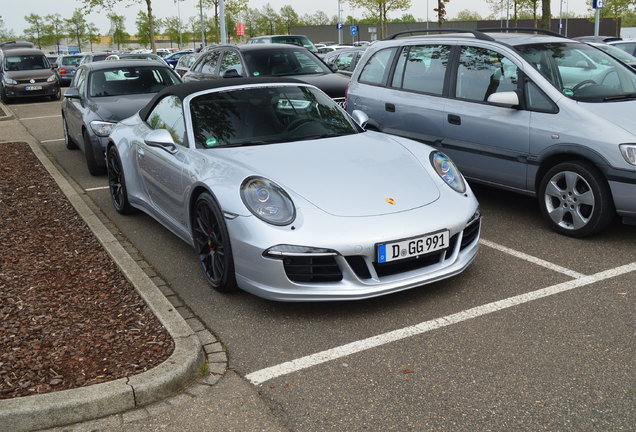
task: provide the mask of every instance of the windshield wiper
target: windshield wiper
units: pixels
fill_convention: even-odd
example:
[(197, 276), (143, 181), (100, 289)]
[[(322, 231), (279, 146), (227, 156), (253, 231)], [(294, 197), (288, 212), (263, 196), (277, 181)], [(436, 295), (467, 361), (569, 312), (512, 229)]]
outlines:
[(603, 98), (603, 101), (614, 101), (623, 100), (636, 99), (636, 93), (629, 93), (631, 94), (626, 94), (620, 95), (610, 96)]

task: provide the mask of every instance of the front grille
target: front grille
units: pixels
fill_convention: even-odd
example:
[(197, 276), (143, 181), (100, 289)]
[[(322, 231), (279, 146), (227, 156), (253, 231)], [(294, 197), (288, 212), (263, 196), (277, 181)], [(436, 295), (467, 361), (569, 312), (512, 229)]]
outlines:
[(31, 83), (31, 79), (17, 80), (18, 84), (29, 84), (42, 83), (47, 82), (47, 78), (43, 78), (41, 79), (34, 79), (34, 83)]
[(343, 276), (340, 269), (333, 256), (323, 257), (325, 256), (317, 257), (303, 256), (301, 257), (285, 257), (283, 261), (285, 272), (290, 280), (296, 282), (337, 282), (342, 280)]
[(380, 264), (374, 261), (373, 265), (379, 277), (387, 276), (401, 273), (418, 269), (439, 263), (444, 255), (446, 250), (444, 250), (427, 255), (400, 260), (394, 262), (382, 263)]
[(473, 243), (474, 240), (478, 237), (479, 233), (480, 222), (481, 221), (477, 220), (465, 228), (460, 246), (460, 250), (464, 249), (468, 246)]

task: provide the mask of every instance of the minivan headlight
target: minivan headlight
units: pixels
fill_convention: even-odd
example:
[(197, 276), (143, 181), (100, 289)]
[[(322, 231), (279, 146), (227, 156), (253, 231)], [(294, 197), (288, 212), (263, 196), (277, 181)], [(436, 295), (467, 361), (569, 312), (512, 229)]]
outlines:
[(3, 77), (3, 81), (7, 84), (12, 85), (16, 85), (18, 84), (17, 81), (9, 77), (5, 74)]
[(625, 159), (629, 164), (634, 165), (636, 166), (636, 144), (620, 144), (619, 147), (622, 154)]
[(443, 153), (438, 151), (435, 151), (430, 154), (430, 162), (437, 173), (452, 189), (459, 193), (464, 193), (466, 190), (466, 185), (462, 176), (458, 169), (451, 159)]
[(90, 121), (90, 125), (93, 131), (96, 135), (101, 137), (105, 137), (109, 135), (116, 124), (117, 123), (98, 121)]
[(293, 222), (296, 216), (294, 204), (288, 194), (277, 184), (265, 178), (259, 177), (248, 177), (243, 182), (240, 189), (241, 198), (246, 206), (255, 216), (264, 221), (271, 224), (281, 226), (287, 225)]
[(53, 82), (57, 80), (57, 78), (55, 74), (53, 74), (47, 78), (47, 82)]

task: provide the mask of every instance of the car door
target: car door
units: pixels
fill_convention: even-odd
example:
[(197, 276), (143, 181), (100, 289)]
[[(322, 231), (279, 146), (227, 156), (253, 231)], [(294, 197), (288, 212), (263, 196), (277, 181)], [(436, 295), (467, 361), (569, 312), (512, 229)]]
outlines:
[[(135, 141), (136, 160), (141, 184), (158, 216), (177, 229), (184, 229), (185, 223), (185, 189), (186, 185), (182, 178), (187, 159), (187, 146), (185, 134), (185, 124), (181, 100), (173, 95), (168, 95), (158, 102), (150, 113), (146, 121), (141, 134), (145, 139)], [(176, 145), (174, 149), (154, 144), (146, 139), (151, 132), (158, 129), (165, 129), (170, 133)]]
[(222, 50), (216, 49), (202, 55), (199, 59), (183, 77), (184, 81), (196, 81), (219, 78), (218, 71), (218, 67), (221, 51)]
[(483, 47), (464, 45), (459, 47), (458, 60), (454, 67), (449, 93), (445, 108), (443, 122), (444, 126), (442, 148), (456, 163), (466, 177), (489, 183), (525, 190), (527, 189), (526, 176), (529, 147), (530, 112), (517, 106), (513, 107), (503, 106), (487, 101), (491, 94), (505, 92), (515, 92), (519, 95), (523, 93), (520, 76), (520, 71), (516, 61), (499, 52)]
[(78, 69), (76, 76), (69, 89), (76, 88), (79, 93), (79, 98), (65, 98), (64, 104), (66, 108), (64, 116), (67, 126), (67, 130), (70, 138), (76, 143), (83, 147), (84, 143), (82, 135), (82, 131), (84, 115), (88, 109), (87, 104), (87, 87), (86, 83), (88, 74), (86, 67)]

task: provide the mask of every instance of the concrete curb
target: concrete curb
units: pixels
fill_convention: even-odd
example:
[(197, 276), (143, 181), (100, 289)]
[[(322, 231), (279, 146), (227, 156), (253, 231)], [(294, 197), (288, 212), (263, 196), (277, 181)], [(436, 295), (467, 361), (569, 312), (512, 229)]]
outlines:
[[(206, 359), (200, 339), (148, 275), (144, 272), (51, 161), (32, 138), (27, 143), (97, 238), (174, 340), (175, 346), (174, 352), (166, 361), (147, 372), (105, 383), (45, 394), (4, 400), (0, 400), (0, 423), (2, 429), (17, 432), (61, 426), (93, 419), (141, 407), (164, 398), (184, 388), (199, 376)], [(11, 112), (0, 104), (6, 114)]]

